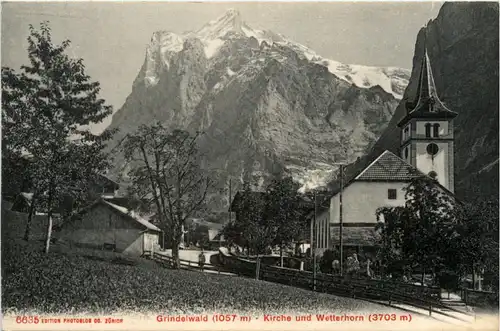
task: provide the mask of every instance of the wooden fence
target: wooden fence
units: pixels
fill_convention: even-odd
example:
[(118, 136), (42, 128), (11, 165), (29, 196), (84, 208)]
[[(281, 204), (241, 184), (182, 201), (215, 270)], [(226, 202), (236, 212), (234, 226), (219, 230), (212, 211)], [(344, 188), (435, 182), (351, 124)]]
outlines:
[[(450, 313), (461, 313), (464, 317), (474, 315), (445, 305), (440, 301), (441, 293), (440, 288), (413, 285), (394, 281), (385, 281), (366, 279), (348, 278), (327, 274), (317, 273), (314, 280), (312, 272), (261, 264), (259, 260), (254, 261), (219, 252), (220, 265), (205, 264), (204, 269), (219, 273), (228, 272), (234, 275), (249, 277), (257, 279), (340, 296), (356, 298), (385, 304), (391, 306), (396, 303), (403, 304), (428, 311), (429, 316), (435, 313), (467, 322), (467, 320)], [(159, 253), (146, 251), (144, 256), (171, 268), (174, 258)], [(180, 269), (199, 270), (200, 268), (197, 263), (187, 260), (181, 260)]]
[(396, 303), (404, 304), (429, 311), (429, 315), (436, 313), (465, 321), (465, 320), (442, 310), (471, 316), (473, 315), (445, 305), (441, 301), (441, 288), (421, 286), (394, 281), (385, 281), (368, 279), (346, 278), (339, 276), (321, 273), (317, 273), (314, 280), (312, 272), (261, 264), (260, 261), (247, 260), (234, 256), (221, 254), (222, 268), (233, 273), (262, 280), (330, 294), (380, 302), (385, 302), (389, 305)]
[[(174, 261), (173, 257), (162, 254), (155, 252), (148, 251), (144, 251), (143, 256), (159, 263), (166, 267), (173, 267)], [(195, 262), (188, 260), (179, 259), (180, 263), (180, 269), (200, 271), (202, 268)], [(206, 271), (216, 272), (219, 273), (224, 272), (228, 273), (224, 269), (217, 265), (215, 265), (208, 263), (204, 263), (203, 270)]]

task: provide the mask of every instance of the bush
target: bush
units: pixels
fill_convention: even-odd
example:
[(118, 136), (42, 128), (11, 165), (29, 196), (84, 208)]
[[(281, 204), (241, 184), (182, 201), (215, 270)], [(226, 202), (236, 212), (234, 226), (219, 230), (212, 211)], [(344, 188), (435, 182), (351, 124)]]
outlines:
[(319, 265), (321, 272), (326, 273), (332, 273), (332, 262), (337, 259), (338, 259), (338, 255), (336, 251), (329, 249), (325, 251), (320, 260)]
[(452, 291), (458, 289), (460, 285), (460, 276), (456, 273), (450, 270), (442, 270), (437, 276), (437, 280), (440, 287), (448, 291)]

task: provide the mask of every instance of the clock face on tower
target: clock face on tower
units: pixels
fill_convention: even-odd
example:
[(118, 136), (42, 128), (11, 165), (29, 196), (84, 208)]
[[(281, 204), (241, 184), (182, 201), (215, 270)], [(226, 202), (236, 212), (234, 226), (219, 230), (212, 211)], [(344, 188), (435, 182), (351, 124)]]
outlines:
[(427, 145), (426, 150), (428, 154), (433, 156), (437, 154), (439, 150), (439, 148), (435, 143), (431, 143)]

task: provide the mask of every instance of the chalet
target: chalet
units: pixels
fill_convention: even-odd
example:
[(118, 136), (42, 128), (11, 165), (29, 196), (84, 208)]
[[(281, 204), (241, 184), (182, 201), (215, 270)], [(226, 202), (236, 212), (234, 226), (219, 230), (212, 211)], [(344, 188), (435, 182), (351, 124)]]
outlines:
[[(17, 195), (12, 204), (10, 210), (16, 212), (24, 213), (29, 214), (32, 203), (33, 197), (33, 193), (22, 192)], [(63, 198), (59, 203), (55, 205), (53, 211), (53, 215), (58, 217), (63, 212), (71, 210), (71, 200)], [(47, 210), (42, 208), (36, 208), (34, 211), (35, 215), (47, 215)]]
[(223, 243), (225, 243), (225, 239), (221, 232), (224, 226), (223, 224), (206, 221), (207, 220), (197, 218), (193, 218), (188, 221), (186, 225), (190, 231), (186, 231), (186, 235), (185, 238), (188, 243), (192, 242), (194, 244), (202, 238), (206, 238), (205, 239), (210, 247), (219, 247)]
[[(93, 201), (99, 198), (106, 199), (120, 205), (124, 204), (123, 198), (117, 197), (117, 192), (119, 188), (119, 184), (105, 176), (106, 175), (99, 174), (89, 187), (87, 193), (91, 200), (89, 201)], [(17, 212), (29, 213), (29, 212), (33, 197), (33, 192), (21, 192), (14, 198), (11, 210)], [(71, 213), (74, 207), (74, 201), (72, 197), (68, 195), (62, 197), (58, 204), (54, 209), (54, 214), (63, 214), (64, 212)], [(34, 213), (41, 214), (46, 214), (47, 212), (38, 208)]]
[(92, 184), (88, 192), (93, 195), (98, 196), (105, 199), (111, 199), (115, 198), (120, 187), (120, 185), (116, 182), (105, 175), (99, 174)]
[[(344, 176), (342, 187), (335, 183), (336, 187), (325, 204), (317, 208), (315, 239), (318, 254), (329, 248), (340, 246), (340, 201), (342, 197), (342, 241), (345, 257), (350, 251), (361, 252), (375, 251), (379, 238), (375, 230), (376, 222), (376, 210), (380, 207), (404, 206), (406, 201), (404, 189), (415, 173), (433, 178), (437, 181), (436, 185), (447, 194), (454, 195), (454, 169), (453, 158), (454, 152), (453, 119), (458, 115), (446, 107), (439, 99), (433, 77), (429, 58), (427, 52), (423, 58), (416, 97), (414, 102), (406, 104), (408, 114), (397, 124), (401, 130), (399, 156), (386, 150), (368, 165), (350, 173), (346, 179)], [(310, 212), (308, 217), (312, 220), (314, 213)]]
[(21, 192), (16, 196), (10, 209), (11, 210), (15, 212), (29, 213), (32, 201), (33, 193), (23, 192)]
[(66, 242), (72, 245), (100, 249), (109, 249), (114, 251), (132, 255), (140, 256), (147, 250), (158, 250), (161, 238), (161, 230), (146, 219), (129, 210), (124, 207), (116, 205), (101, 198), (82, 210), (68, 221), (62, 224), (57, 234), (58, 241)]

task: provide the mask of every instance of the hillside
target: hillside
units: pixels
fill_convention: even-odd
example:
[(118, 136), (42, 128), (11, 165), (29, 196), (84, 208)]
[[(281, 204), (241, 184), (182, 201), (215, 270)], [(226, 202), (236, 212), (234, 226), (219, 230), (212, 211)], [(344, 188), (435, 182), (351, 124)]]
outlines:
[(4, 314), (19, 314), (23, 312), (30, 314), (70, 314), (73, 318), (77, 314), (108, 314), (124, 312), (130, 313), (163, 313), (172, 315), (210, 313), (249, 313), (259, 315), (277, 313), (330, 313), (333, 308), (336, 314), (347, 313), (353, 314), (365, 311), (380, 312), (384, 310), (382, 306), (349, 298), (343, 298), (282, 285), (233, 276), (201, 273), (192, 271), (165, 269), (143, 258), (126, 258), (116, 253), (87, 250), (73, 251), (69, 249), (58, 249), (56, 244), (49, 256), (44, 253), (42, 243), (28, 242), (12, 239), (2, 243), (2, 310)]

